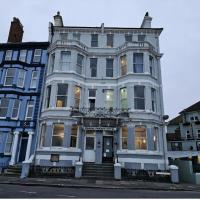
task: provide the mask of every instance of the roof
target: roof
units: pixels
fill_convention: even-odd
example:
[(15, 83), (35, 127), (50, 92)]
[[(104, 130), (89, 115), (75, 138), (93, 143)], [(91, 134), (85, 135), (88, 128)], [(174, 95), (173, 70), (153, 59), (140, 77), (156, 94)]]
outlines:
[(179, 114), (181, 114), (185, 112), (199, 111), (200, 111), (200, 101), (196, 102), (196, 103), (181, 111)]
[(183, 122), (182, 117), (180, 114), (179, 116), (178, 116), (174, 118), (168, 122), (168, 125), (178, 125), (178, 124)]

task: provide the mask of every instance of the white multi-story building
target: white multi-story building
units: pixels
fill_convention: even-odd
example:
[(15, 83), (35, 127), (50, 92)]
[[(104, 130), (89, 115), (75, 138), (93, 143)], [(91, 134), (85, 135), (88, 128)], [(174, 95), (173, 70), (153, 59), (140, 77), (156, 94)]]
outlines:
[(163, 29), (161, 28), (151, 28), (151, 22), (152, 18), (146, 13), (140, 28), (105, 27), (102, 23), (100, 27), (90, 27), (64, 26), (59, 11), (54, 18), (54, 24), (50, 23), (49, 28), (49, 38), (50, 46), (48, 50), (49, 56), (47, 71), (44, 89), (44, 98), (40, 121), (40, 136), (36, 153), (35, 161), (35, 165), (41, 168), (49, 167), (53, 166), (59, 168), (74, 166), (77, 161), (87, 162), (98, 164), (109, 161), (115, 163), (120, 163), (124, 169), (155, 171), (160, 170), (165, 170), (167, 166), (167, 158), (165, 158), (165, 137), (163, 115), (163, 98), (161, 72), (160, 59), (162, 56), (159, 49), (159, 36)]

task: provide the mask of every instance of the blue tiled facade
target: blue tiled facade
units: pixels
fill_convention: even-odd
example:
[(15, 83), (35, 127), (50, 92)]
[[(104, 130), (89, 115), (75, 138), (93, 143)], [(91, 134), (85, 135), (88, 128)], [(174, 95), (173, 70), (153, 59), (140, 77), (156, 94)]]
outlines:
[[(0, 44), (0, 167), (6, 167), (10, 164), (10, 160), (13, 159), (12, 164), (20, 163), (33, 154), (36, 143), (36, 135), (37, 119), (39, 114), (41, 99), (41, 93), (45, 72), (45, 67), (47, 60), (47, 52), (48, 42), (25, 42), (23, 43), (8, 43)], [(31, 140), (29, 142), (29, 134), (32, 133)], [(27, 153), (28, 141), (30, 148)], [(14, 134), (18, 134), (17, 138)]]

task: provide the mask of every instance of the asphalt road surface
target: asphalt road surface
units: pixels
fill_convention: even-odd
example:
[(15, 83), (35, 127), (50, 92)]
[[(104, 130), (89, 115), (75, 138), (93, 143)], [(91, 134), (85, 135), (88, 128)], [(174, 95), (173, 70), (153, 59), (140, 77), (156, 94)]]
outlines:
[(190, 191), (169, 191), (147, 190), (141, 190), (121, 189), (109, 189), (87, 188), (63, 188), (57, 187), (35, 186), (24, 186), (18, 185), (0, 184), (0, 198), (200, 198), (200, 192)]

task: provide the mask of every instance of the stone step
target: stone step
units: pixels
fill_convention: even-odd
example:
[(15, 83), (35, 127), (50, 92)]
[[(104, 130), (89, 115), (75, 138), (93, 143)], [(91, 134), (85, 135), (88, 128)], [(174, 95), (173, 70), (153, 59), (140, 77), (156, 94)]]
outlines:
[(97, 176), (90, 175), (86, 176), (83, 176), (80, 178), (85, 179), (93, 179), (98, 180), (96, 179), (101, 180), (113, 180), (114, 178), (114, 176), (110, 177), (111, 176)]
[(2, 175), (7, 176), (20, 176), (21, 173), (17, 173), (8, 171), (9, 172), (4, 172), (4, 174)]

